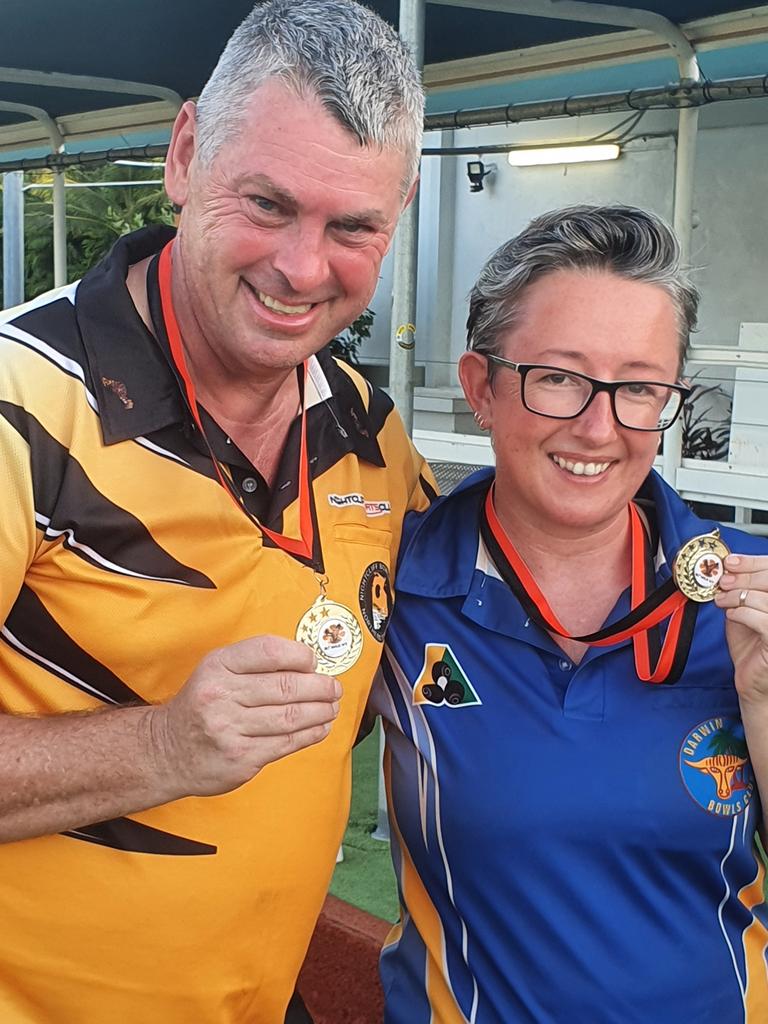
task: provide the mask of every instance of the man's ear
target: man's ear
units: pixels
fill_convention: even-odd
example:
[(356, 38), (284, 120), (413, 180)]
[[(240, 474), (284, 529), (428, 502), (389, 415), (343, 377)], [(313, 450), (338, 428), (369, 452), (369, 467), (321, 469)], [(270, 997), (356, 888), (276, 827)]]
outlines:
[(173, 203), (180, 207), (184, 206), (188, 199), (189, 193), (191, 169), (196, 153), (196, 107), (193, 101), (186, 101), (176, 117), (166, 158), (165, 175), (164, 174), (166, 192)]
[(484, 356), (477, 352), (467, 351), (461, 357), (458, 364), (458, 374), (466, 399), (482, 429), (492, 429), (492, 392), (490, 383), (488, 379), (488, 363)]
[(420, 180), (420, 175), (417, 174), (405, 198), (402, 208), (402, 212), (410, 205), (416, 193)]

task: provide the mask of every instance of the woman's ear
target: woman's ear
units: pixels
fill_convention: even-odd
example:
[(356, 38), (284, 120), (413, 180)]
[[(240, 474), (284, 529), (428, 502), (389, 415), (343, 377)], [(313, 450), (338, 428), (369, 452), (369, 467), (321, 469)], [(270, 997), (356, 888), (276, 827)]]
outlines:
[(476, 422), (481, 430), (490, 430), (492, 426), (492, 390), (488, 377), (488, 363), (484, 356), (474, 351), (464, 352), (459, 361), (458, 368), (458, 374), (466, 399), (472, 410)]

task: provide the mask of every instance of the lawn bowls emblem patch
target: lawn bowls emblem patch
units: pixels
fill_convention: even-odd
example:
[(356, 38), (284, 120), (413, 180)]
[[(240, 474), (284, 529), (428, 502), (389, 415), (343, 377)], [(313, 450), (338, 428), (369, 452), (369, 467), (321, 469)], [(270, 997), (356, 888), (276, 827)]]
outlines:
[(383, 642), (392, 609), (392, 593), (389, 570), (385, 563), (378, 561), (369, 565), (364, 571), (359, 588), (359, 601), (361, 614), (366, 625), (377, 641)]
[(344, 606), (321, 595), (299, 621), (296, 632), (296, 639), (313, 650), (317, 658), (317, 673), (335, 676), (345, 672), (355, 664), (360, 656), (363, 646), (362, 630), (353, 613)]
[(722, 716), (705, 720), (688, 733), (680, 749), (679, 764), (682, 779), (689, 794), (704, 810), (716, 816), (725, 817), (737, 815), (746, 809), (754, 794), (754, 779), (749, 759), (743, 726), (740, 719)]
[(449, 645), (438, 643), (426, 643), (424, 653), (424, 663), (413, 687), (413, 704), (427, 706), (431, 705), (449, 708), (455, 708), (480, 705), (482, 702), (464, 670)]

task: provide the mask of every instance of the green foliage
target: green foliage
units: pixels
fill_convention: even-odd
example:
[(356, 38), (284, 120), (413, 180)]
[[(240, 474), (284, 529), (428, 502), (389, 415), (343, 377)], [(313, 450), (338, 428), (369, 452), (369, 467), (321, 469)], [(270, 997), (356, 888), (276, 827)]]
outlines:
[[(700, 383), (693, 383), (691, 394), (683, 407), (682, 416), (682, 456), (688, 458), (722, 460), (727, 457), (729, 443), (732, 400), (719, 385), (706, 386)], [(721, 411), (713, 413), (713, 403), (719, 403)]]
[(707, 749), (711, 751), (712, 755), (733, 755), (742, 758), (747, 758), (748, 752), (746, 741), (743, 737), (736, 736), (731, 728), (724, 727), (720, 729), (710, 738)]
[(345, 331), (331, 341), (330, 350), (333, 355), (353, 365), (359, 365), (358, 350), (365, 339), (370, 337), (374, 317), (374, 313), (371, 309), (366, 309)]
[[(66, 190), (67, 240), (67, 277), (70, 282), (79, 279), (107, 253), (119, 236), (150, 224), (174, 224), (172, 206), (161, 185), (70, 188)], [(31, 299), (53, 287), (53, 237), (52, 172), (43, 170), (25, 173), (25, 185), (30, 186), (25, 193), (25, 298)], [(157, 169), (108, 164), (96, 166), (67, 168), (66, 182), (81, 184), (126, 181), (140, 182), (161, 177), (161, 165)], [(345, 331), (331, 341), (331, 353), (352, 364), (359, 364), (359, 348), (370, 337), (374, 313), (367, 308)]]
[[(160, 185), (68, 188), (66, 194), (67, 238), (67, 276), (70, 281), (77, 280), (101, 258), (121, 235), (148, 224), (173, 223), (172, 206)], [(25, 192), (25, 297), (31, 299), (53, 287), (53, 221), (52, 188), (43, 186), (52, 183), (52, 172), (38, 171), (25, 174), (25, 185), (32, 186)], [(155, 180), (162, 176), (160, 166), (156, 172), (150, 168), (110, 165), (101, 165), (97, 167), (67, 168), (66, 182), (83, 184), (103, 182)]]

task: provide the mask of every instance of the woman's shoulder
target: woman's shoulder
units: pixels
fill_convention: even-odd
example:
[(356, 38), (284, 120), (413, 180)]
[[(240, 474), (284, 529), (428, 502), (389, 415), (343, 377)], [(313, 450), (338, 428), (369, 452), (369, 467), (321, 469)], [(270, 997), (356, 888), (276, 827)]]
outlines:
[(448, 494), (440, 496), (423, 512), (409, 513), (405, 520), (397, 569), (396, 585), (401, 589), (420, 594), (432, 593), (435, 586), (451, 589), (466, 576), (466, 563), (471, 560), (470, 573), (474, 567), (477, 547), (479, 512), (486, 493), (494, 478), (494, 469), (486, 468), (472, 474)]

